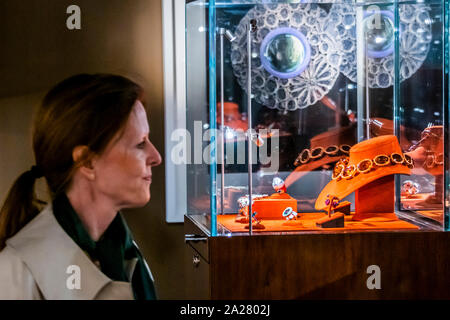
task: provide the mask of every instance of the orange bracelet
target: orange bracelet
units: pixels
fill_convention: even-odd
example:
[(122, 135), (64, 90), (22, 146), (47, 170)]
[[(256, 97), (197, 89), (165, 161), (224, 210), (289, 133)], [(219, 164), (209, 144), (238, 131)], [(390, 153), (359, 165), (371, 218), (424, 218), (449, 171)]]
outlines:
[(333, 169), (332, 174), (332, 180), (348, 179), (347, 180), (352, 178), (358, 174), (364, 174), (369, 172), (373, 169), (378, 167), (382, 167), (390, 165), (395, 165), (399, 164), (408, 166), (409, 168), (413, 168), (414, 165), (412, 157), (410, 155), (397, 153), (393, 153), (390, 155), (381, 154), (372, 159), (366, 159), (362, 160), (356, 165), (353, 164), (349, 165), (347, 157), (338, 161)]

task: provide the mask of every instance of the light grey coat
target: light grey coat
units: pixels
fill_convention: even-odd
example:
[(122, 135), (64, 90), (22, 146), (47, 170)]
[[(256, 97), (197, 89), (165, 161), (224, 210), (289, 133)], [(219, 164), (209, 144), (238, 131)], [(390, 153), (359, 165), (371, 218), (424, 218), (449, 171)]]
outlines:
[[(59, 224), (54, 216), (51, 203), (29, 223), (14, 236), (6, 241), (6, 246), (0, 253), (0, 299), (33, 299), (66, 300), (79, 299), (83, 300), (100, 299), (119, 299), (123, 300), (134, 299), (131, 284), (127, 282), (113, 281), (104, 274), (100, 270), (83, 251), (67, 234)], [(127, 261), (126, 267), (130, 280), (134, 271), (137, 259)], [(74, 286), (72, 281), (75, 274), (73, 265), (79, 272), (79, 286)]]

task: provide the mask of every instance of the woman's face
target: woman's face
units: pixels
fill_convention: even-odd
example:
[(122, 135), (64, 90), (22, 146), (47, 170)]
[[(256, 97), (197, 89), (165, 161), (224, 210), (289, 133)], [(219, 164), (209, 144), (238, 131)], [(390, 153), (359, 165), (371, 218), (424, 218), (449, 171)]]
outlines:
[(149, 139), (149, 127), (146, 112), (141, 102), (136, 101), (121, 136), (117, 135), (106, 149), (104, 153), (95, 160), (94, 170), (95, 174), (95, 184), (97, 191), (108, 198), (112, 199), (116, 206), (121, 208), (134, 207), (143, 207), (150, 199), (150, 185), (152, 181), (152, 167), (159, 165), (161, 162), (161, 156)]

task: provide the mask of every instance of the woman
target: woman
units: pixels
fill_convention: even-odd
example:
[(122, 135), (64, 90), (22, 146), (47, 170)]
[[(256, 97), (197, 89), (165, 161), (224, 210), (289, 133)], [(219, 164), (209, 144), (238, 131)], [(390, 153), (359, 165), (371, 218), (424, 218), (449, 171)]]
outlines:
[[(0, 299), (156, 299), (152, 276), (120, 213), (123, 208), (142, 207), (150, 200), (150, 187), (153, 167), (161, 164), (161, 156), (149, 140), (149, 130), (146, 112), (142, 102), (142, 90), (138, 85), (121, 76), (100, 74), (96, 75), (81, 74), (67, 79), (54, 87), (45, 97), (35, 119), (33, 135), (33, 148), (37, 164), (17, 178), (11, 189), (0, 212), (0, 291)], [(52, 201), (42, 209), (42, 201), (35, 198), (34, 186), (36, 179), (45, 177)]]

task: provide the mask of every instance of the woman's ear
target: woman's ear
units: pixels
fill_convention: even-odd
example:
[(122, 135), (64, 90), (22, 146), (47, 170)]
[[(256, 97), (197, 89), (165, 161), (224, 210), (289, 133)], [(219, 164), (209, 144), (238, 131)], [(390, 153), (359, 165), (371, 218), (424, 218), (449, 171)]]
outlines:
[(72, 157), (74, 162), (79, 169), (80, 173), (84, 176), (91, 181), (95, 179), (95, 174), (93, 162), (94, 160), (90, 150), (88, 146), (80, 145), (82, 146), (77, 146), (73, 149), (72, 153)]

